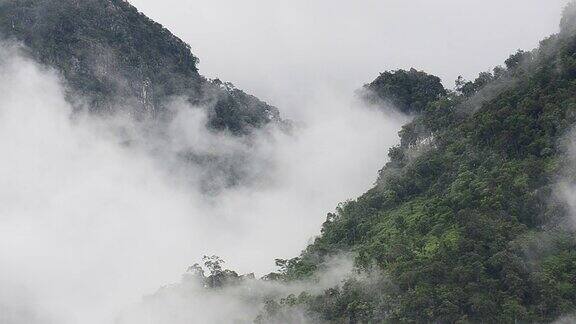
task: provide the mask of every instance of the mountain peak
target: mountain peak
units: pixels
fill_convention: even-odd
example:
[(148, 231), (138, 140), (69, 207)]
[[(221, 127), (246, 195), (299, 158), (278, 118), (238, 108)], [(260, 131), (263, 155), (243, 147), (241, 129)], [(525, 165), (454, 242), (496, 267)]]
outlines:
[(430, 102), (434, 101), (447, 93), (441, 82), (440, 78), (412, 68), (407, 71), (402, 69), (393, 71), (387, 71), (382, 73), (372, 82), (364, 86), (361, 92), (361, 96), (370, 103), (378, 105), (391, 106), (403, 113), (410, 114), (417, 114), (422, 112)]
[(40, 62), (54, 68), (62, 74), (72, 94), (88, 98), (90, 110), (100, 114), (126, 108), (139, 117), (162, 115), (166, 113), (165, 104), (174, 97), (184, 97), (190, 104), (205, 107), (210, 115), (209, 125), (216, 129), (227, 129), (234, 133), (248, 133), (252, 127), (260, 127), (272, 121), (280, 121), (278, 109), (240, 91), (227, 91), (212, 83), (198, 73), (198, 59), (190, 50), (190, 46), (174, 35), (161, 25), (149, 19), (126, 1), (120, 0), (62, 0), (58, 1), (44, 0), (5, 0), (0, 3), (0, 37), (21, 42), (26, 46), (31, 56)]

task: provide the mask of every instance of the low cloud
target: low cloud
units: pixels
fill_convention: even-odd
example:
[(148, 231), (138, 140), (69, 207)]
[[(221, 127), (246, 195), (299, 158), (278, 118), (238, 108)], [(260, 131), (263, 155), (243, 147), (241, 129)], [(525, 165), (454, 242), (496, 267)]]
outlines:
[[(347, 255), (341, 255), (331, 259), (325, 264), (325, 268), (309, 280), (286, 282), (251, 279), (243, 279), (239, 283), (219, 288), (207, 288), (191, 273), (184, 275), (180, 283), (162, 288), (153, 295), (145, 297), (143, 301), (122, 313), (118, 320), (118, 324), (141, 324), (164, 323), (180, 324), (189, 323), (252, 323), (262, 311), (264, 304), (266, 300), (278, 300), (292, 294), (297, 296), (303, 292), (315, 295), (323, 293), (327, 289), (340, 285), (346, 279), (360, 277), (354, 270), (352, 258)], [(313, 319), (307, 316), (303, 309), (296, 307), (290, 310), (291, 322), (296, 323), (312, 323)]]
[[(204, 254), (217, 254), (229, 261), (231, 268), (263, 274), (272, 270), (274, 257), (295, 256), (317, 232), (325, 216), (338, 203), (369, 188), (386, 158), (387, 148), (395, 144), (403, 118), (365, 109), (347, 95), (320, 88), (300, 108), (302, 117), (293, 136), (273, 128), (265, 129), (251, 137), (240, 138), (209, 131), (204, 126), (205, 117), (202, 107), (192, 107), (177, 99), (171, 105), (176, 117), (166, 127), (134, 121), (125, 116), (97, 117), (74, 111), (65, 99), (64, 89), (58, 75), (20, 55), (17, 46), (4, 44), (0, 52), (0, 147), (3, 153), (0, 163), (0, 280), (3, 288), (0, 299), (1, 320), (8, 323), (111, 323), (122, 310), (163, 285), (177, 281), (183, 269)], [(226, 170), (231, 164), (245, 181), (233, 186), (222, 185), (229, 175)], [(182, 154), (191, 152), (196, 158), (213, 157), (199, 161), (182, 158)]]

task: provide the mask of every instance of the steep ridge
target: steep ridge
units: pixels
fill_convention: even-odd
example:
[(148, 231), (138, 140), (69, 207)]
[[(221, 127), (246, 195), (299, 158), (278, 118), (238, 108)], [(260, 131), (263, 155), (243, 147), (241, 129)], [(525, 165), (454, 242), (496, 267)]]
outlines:
[[(282, 271), (269, 275), (268, 279), (291, 281), (311, 277), (330, 257), (346, 252), (356, 254), (356, 263), (361, 271), (383, 274), (377, 281), (350, 279), (320, 295), (302, 294), (268, 302), (260, 318), (261, 322), (274, 322), (301, 306), (317, 322), (394, 322), (445, 323), (490, 322), (494, 323), (549, 322), (576, 311), (576, 245), (572, 215), (565, 188), (574, 184), (573, 127), (576, 117), (576, 38), (574, 34), (576, 4), (571, 4), (565, 10), (560, 33), (542, 41), (538, 49), (514, 54), (492, 73), (484, 72), (473, 83), (458, 78), (456, 90), (424, 104), (417, 100), (422, 94), (415, 93), (416, 108), (405, 105), (404, 110), (420, 111), (419, 115), (400, 131), (401, 144), (389, 150), (390, 161), (380, 172), (376, 185), (359, 198), (341, 204), (335, 213), (329, 213), (320, 235), (298, 258), (277, 261)], [(403, 83), (408, 79), (396, 76), (419, 75), (416, 71), (388, 72), (367, 86), (373, 92), (386, 94), (397, 88), (393, 80)]]
[(197, 67), (198, 59), (190, 51), (190, 47), (161, 26), (140, 13), (125, 0), (2, 0), (0, 4), (0, 37), (6, 40), (15, 40), (24, 44), (32, 57), (45, 64), (58, 70), (69, 86), (71, 98), (80, 95), (88, 100), (88, 108), (94, 112), (103, 113), (125, 109), (138, 118), (162, 116), (166, 114), (165, 103), (175, 97), (185, 97), (191, 104), (207, 107), (209, 112), (209, 127), (218, 130), (228, 130), (236, 134), (247, 134), (253, 128), (281, 120), (277, 109), (235, 88), (231, 84), (208, 80), (199, 74)]

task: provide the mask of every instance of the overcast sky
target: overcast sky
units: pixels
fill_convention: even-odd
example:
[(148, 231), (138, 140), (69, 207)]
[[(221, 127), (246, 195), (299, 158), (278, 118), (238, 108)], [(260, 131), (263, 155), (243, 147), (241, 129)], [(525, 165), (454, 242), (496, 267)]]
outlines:
[(301, 103), (314, 87), (335, 87), (343, 91), (352, 91), (375, 77), (384, 70), (414, 67), (440, 76), (446, 85), (451, 87), (459, 74), (472, 79), (479, 72), (500, 64), (516, 49), (530, 49), (536, 47), (539, 40), (557, 31), (561, 10), (566, 0), (372, 0), (347, 1), (339, 0), (299, 0), (281, 1), (259, 0), (129, 0), (140, 10), (165, 26), (191, 45), (194, 53), (199, 56), (201, 73), (209, 77), (218, 77), (273, 103), (289, 114), (292, 106)]

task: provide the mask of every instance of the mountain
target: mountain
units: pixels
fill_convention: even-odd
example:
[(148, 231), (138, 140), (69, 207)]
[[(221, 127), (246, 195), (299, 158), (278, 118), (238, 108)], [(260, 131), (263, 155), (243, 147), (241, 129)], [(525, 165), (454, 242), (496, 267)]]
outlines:
[(138, 118), (159, 118), (167, 114), (166, 103), (176, 97), (182, 97), (192, 104), (207, 107), (209, 114), (209, 126), (216, 130), (227, 130), (235, 134), (247, 134), (253, 129), (280, 120), (278, 109), (219, 80), (210, 81), (198, 73), (198, 58), (192, 54), (188, 45), (161, 26), (140, 13), (125, 0), (1, 0), (0, 5), (0, 40), (23, 42), (29, 55), (38, 61), (59, 71), (69, 88), (69, 97), (76, 98), (78, 94), (87, 101), (89, 109), (96, 113), (105, 113), (125, 109)]
[(360, 97), (370, 104), (382, 106), (387, 106), (406, 114), (417, 114), (422, 112), (430, 102), (432, 102), (447, 94), (446, 90), (442, 84), (440, 78), (415, 69), (412, 69), (408, 71), (402, 70), (382, 72), (374, 81), (366, 85), (359, 91)]
[[(446, 91), (437, 77), (416, 70), (384, 72), (361, 91), (368, 103), (396, 108), (415, 117), (400, 130), (400, 145), (389, 149), (389, 162), (380, 170), (375, 185), (360, 197), (340, 204), (334, 213), (329, 213), (318, 237), (296, 259), (276, 260), (280, 270), (264, 277), (278, 295), (281, 285), (313, 278), (331, 265), (330, 261), (339, 256), (353, 255), (357, 274), (320, 292), (293, 293), (300, 285), (292, 285), (290, 295), (263, 300), (257, 323), (287, 323), (296, 309), (312, 321), (339, 323), (530, 323), (551, 322), (576, 312), (576, 246), (573, 200), (576, 195), (576, 161), (573, 150), (576, 115), (576, 4), (567, 5), (558, 34), (543, 40), (537, 50), (514, 53), (503, 66), (481, 74), (474, 82), (458, 78), (455, 91)], [(106, 114), (125, 109), (138, 119), (162, 120), (171, 116), (166, 104), (176, 96), (207, 109), (210, 129), (243, 135), (271, 123), (282, 123), (277, 109), (219, 80), (210, 81), (198, 74), (197, 61), (189, 46), (121, 0), (0, 0), (0, 34), (4, 42), (16, 41), (24, 44), (27, 55), (59, 72), (67, 86), (69, 100), (80, 110), (84, 104), (76, 100), (81, 97), (94, 114)], [(189, 274), (202, 282), (198, 289), (221, 289), (255, 279), (222, 268), (219, 257), (206, 257), (207, 276), (199, 265), (192, 266)], [(198, 163), (217, 164), (218, 159), (180, 152)], [(256, 285), (240, 298), (253, 303), (251, 296), (264, 286)], [(224, 166), (244, 163), (236, 154)], [(170, 286), (165, 291), (179, 290), (180, 286)]]
[[(269, 301), (260, 318), (261, 322), (273, 322), (299, 307), (318, 322), (349, 323), (487, 323), (515, 323), (550, 322), (576, 311), (576, 244), (570, 198), (575, 199), (571, 189), (575, 180), (575, 161), (571, 147), (574, 142), (573, 128), (576, 118), (576, 4), (571, 4), (565, 10), (560, 33), (543, 40), (538, 49), (530, 52), (519, 51), (506, 60), (505, 66), (483, 73), (474, 82), (458, 78), (456, 91), (444, 92), (436, 78), (414, 70), (387, 72), (366, 87), (386, 101), (399, 104), (402, 111), (416, 112), (417, 116), (400, 131), (401, 144), (390, 149), (388, 163), (381, 169), (375, 186), (360, 197), (341, 204), (335, 213), (329, 213), (320, 234), (298, 258), (277, 261), (282, 271), (269, 275), (268, 279), (292, 281), (310, 277), (322, 268), (328, 258), (344, 253), (353, 253), (359, 272), (380, 274), (369, 280), (353, 278), (320, 294), (297, 294)], [(436, 90), (414, 96), (410, 82), (419, 80)]]

